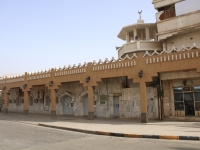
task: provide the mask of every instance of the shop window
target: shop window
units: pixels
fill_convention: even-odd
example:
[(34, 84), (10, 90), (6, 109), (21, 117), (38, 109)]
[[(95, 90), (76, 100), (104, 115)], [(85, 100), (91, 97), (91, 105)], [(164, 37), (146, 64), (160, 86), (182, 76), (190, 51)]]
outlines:
[(33, 106), (33, 97), (31, 97), (33, 96), (29, 97), (29, 106)]
[(182, 92), (182, 87), (176, 87), (175, 89), (174, 87), (174, 92)]
[(195, 102), (195, 107), (196, 111), (200, 111), (200, 100), (199, 102)]
[(174, 93), (174, 97), (175, 107), (175, 111), (184, 111), (184, 107), (183, 96), (182, 90), (183, 92), (182, 87), (176, 87), (173, 89)]
[(46, 96), (45, 98), (44, 105), (48, 107), (50, 106), (51, 101), (49, 96)]
[(200, 86), (195, 86), (194, 89), (195, 92), (200, 92)]
[(183, 94), (181, 93), (174, 93), (174, 99), (175, 103), (177, 101), (183, 101)]
[(188, 92), (190, 93), (184, 93), (184, 101), (187, 101), (185, 102), (190, 101), (194, 101), (193, 96), (193, 92)]
[(200, 101), (200, 92), (196, 92), (194, 93), (195, 97), (195, 101)]
[(194, 88), (195, 102), (195, 111), (200, 111), (200, 86), (195, 86)]
[(184, 103), (182, 102), (175, 102), (175, 110), (178, 111), (184, 111)]

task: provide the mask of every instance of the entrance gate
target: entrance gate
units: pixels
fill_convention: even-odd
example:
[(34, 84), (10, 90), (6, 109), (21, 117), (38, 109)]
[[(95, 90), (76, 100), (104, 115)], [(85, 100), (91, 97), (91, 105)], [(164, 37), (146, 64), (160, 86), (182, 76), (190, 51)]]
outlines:
[(66, 95), (62, 97), (63, 114), (66, 115), (73, 115), (73, 106), (71, 106), (72, 97), (71, 97), (67, 95)]
[(119, 117), (119, 97), (114, 97), (114, 115), (115, 117)]
[(84, 109), (84, 116), (88, 116), (88, 94), (87, 94), (82, 97), (82, 98)]

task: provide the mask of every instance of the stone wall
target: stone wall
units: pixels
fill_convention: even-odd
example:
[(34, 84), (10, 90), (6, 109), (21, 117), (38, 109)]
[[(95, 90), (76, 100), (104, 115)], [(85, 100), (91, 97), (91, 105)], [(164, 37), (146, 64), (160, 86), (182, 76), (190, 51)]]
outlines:
[[(48, 88), (44, 86), (34, 86), (31, 90), (30, 97), (34, 98), (33, 99), (33, 107), (32, 105), (31, 107), (29, 103), (29, 113), (40, 114), (50, 114), (51, 112), (51, 108), (50, 106), (48, 107), (45, 106), (43, 101), (41, 100), (45, 99), (46, 96), (50, 96), (50, 90), (46, 89)], [(43, 90), (43, 94), (42, 95), (37, 93), (39, 92), (40, 94)], [(36, 104), (35, 100), (38, 99), (38, 101)]]
[[(133, 83), (133, 80), (128, 80), (128, 84), (129, 88), (122, 88), (122, 78), (112, 78), (108, 79), (102, 79), (102, 81), (98, 83), (98, 86), (94, 88), (94, 101), (96, 101), (96, 105), (94, 105), (94, 112), (96, 117), (109, 118), (114, 118), (114, 98), (115, 96), (119, 97), (119, 118), (140, 118), (141, 114), (140, 97), (139, 88), (139, 84)], [(63, 83), (59, 86), (57, 94), (56, 113), (58, 115), (63, 115), (63, 107), (62, 98), (67, 95), (71, 97), (71, 103), (73, 103), (73, 116), (84, 116), (84, 106), (82, 98), (87, 95), (87, 88), (83, 87), (83, 85), (78, 82), (72, 82), (68, 83)], [(45, 106), (45, 99), (47, 96), (51, 97), (50, 91), (44, 86), (34, 86), (31, 90), (31, 92), (29, 96), (33, 98), (33, 105), (29, 107), (29, 113), (40, 114), (51, 114), (51, 106)], [(158, 106), (157, 99), (157, 95), (156, 88), (151, 87), (147, 87), (147, 92), (148, 110), (149, 118), (156, 119), (158, 115), (157, 104)], [(9, 112), (23, 112), (23, 106), (22, 102), (18, 107), (15, 103), (9, 104)], [(19, 89), (11, 89), (9, 99), (16, 99), (17, 95), (19, 95)], [(106, 98), (105, 103), (101, 103), (101, 97), (103, 96)], [(38, 99), (38, 102), (34, 101)]]
[[(95, 88), (96, 106), (96, 115), (97, 117), (112, 118), (114, 115), (113, 97), (113, 93), (117, 93), (120, 94), (121, 92), (122, 86), (122, 82), (121, 78), (112, 78), (110, 79), (102, 79), (102, 82), (98, 83), (98, 87)], [(100, 101), (100, 96), (101, 96), (104, 95), (108, 97), (108, 99), (109, 100), (105, 101), (105, 104), (101, 104)], [(121, 107), (121, 104), (120, 105)]]
[(191, 31), (191, 33), (184, 34), (180, 35), (176, 35), (172, 37), (169, 37), (166, 41), (167, 50), (170, 51), (174, 45), (175, 48), (177, 48), (177, 50), (181, 50), (183, 48), (183, 44), (186, 47), (193, 47), (194, 43), (198, 46), (199, 46), (200, 37), (199, 34), (200, 36), (200, 31)]
[(8, 105), (8, 111), (13, 112), (23, 112), (24, 110), (24, 104), (22, 100), (23, 100), (23, 96), (20, 96), (19, 89), (20, 88), (15, 88), (10, 90), (10, 95), (8, 95), (9, 100)]
[(78, 82), (72, 82), (68, 83), (64, 83), (60, 86), (58, 91), (57, 94), (59, 101), (59, 102), (56, 107), (56, 111), (57, 115), (63, 115), (63, 107), (61, 102), (61, 98), (66, 95), (70, 96), (71, 98), (72, 96), (73, 107), (73, 111), (74, 109), (73, 114), (75, 116), (84, 116), (84, 112), (83, 103), (81, 97), (87, 94), (87, 88), (83, 87), (83, 85)]

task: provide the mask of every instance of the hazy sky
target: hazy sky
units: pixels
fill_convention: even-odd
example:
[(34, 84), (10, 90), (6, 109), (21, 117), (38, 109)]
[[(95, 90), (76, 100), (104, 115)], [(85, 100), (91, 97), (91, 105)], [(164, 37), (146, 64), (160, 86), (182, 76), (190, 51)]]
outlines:
[(152, 4), (152, 0), (142, 0), (138, 1), (132, 0), (0, 0), (0, 59), (0, 76), (13, 73), (21, 73), (42, 70), (66, 65), (66, 66), (80, 63), (96, 61), (100, 59), (105, 60), (105, 58), (117, 57), (117, 51), (115, 50), (115, 46), (120, 46), (125, 42), (116, 37), (123, 26), (135, 23), (139, 19), (138, 10), (143, 10), (142, 17), (146, 22), (155, 22), (155, 15), (156, 11)]

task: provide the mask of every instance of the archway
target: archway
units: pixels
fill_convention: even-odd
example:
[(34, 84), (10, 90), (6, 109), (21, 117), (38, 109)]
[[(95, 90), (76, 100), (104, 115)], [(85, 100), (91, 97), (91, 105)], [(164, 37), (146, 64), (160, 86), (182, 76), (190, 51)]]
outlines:
[(63, 115), (73, 115), (74, 111), (73, 106), (74, 96), (71, 94), (67, 92), (66, 92), (60, 96), (60, 100), (63, 110)]
[(88, 91), (83, 92), (80, 96), (79, 99), (81, 102), (82, 100), (83, 106), (83, 114), (84, 116), (88, 116)]

